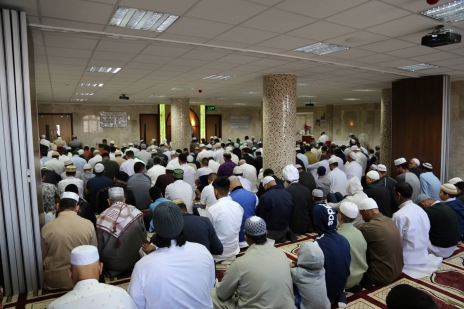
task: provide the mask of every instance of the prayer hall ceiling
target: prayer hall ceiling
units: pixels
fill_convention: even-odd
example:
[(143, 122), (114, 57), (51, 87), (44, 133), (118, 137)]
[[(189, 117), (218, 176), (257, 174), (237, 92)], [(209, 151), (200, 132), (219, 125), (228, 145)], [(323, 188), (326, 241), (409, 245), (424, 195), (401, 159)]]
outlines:
[[(310, 101), (317, 105), (380, 102), (380, 89), (391, 86), (391, 82), (403, 78), (442, 74), (450, 75), (452, 80), (464, 79), (464, 43), (435, 48), (420, 46), (421, 37), (433, 30), (440, 22), (421, 15), (421, 11), (432, 7), (423, 0), (223, 0), (0, 0), (1, 7), (25, 10), (33, 33), (38, 102), (71, 104), (73, 99), (87, 99), (81, 104), (102, 105), (116, 105), (169, 103), (169, 97), (189, 97), (192, 104), (232, 106), (237, 103), (249, 106), (260, 106), (262, 99), (262, 76), (273, 73), (293, 73), (298, 75), (298, 83), (309, 83), (298, 88), (298, 103), (299, 107)], [(108, 25), (119, 6), (179, 15), (178, 19), (163, 33), (112, 26)], [(292, 51), (297, 48), (319, 42), (323, 42), (345, 46), (349, 49), (322, 56)], [(439, 68), (414, 72), (401, 71), (396, 67), (420, 63), (432, 64)], [(121, 68), (118, 73), (90, 73), (85, 70), (90, 66)], [(464, 21), (445, 26), (464, 35)], [(203, 79), (212, 75), (234, 76), (228, 80)], [(103, 84), (102, 87), (81, 87), (81, 83)], [(130, 96), (130, 101), (118, 100), (121, 93)], [(354, 92), (360, 89), (374, 90), (369, 92)], [(343, 100), (350, 98), (360, 99), (355, 101)], [(436, 6), (450, 1), (442, 0)]]

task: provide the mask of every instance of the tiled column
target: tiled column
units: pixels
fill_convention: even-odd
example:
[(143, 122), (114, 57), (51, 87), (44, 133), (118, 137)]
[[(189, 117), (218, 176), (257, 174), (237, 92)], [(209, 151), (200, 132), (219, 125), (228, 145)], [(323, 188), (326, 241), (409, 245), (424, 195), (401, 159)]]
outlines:
[(382, 89), (381, 96), (381, 134), (380, 157), (380, 163), (385, 165), (387, 168), (387, 174), (390, 175), (391, 169), (391, 158), (392, 136), (392, 88), (386, 88)]
[(333, 122), (333, 105), (326, 105), (326, 114), (325, 112), (326, 118), (326, 126), (325, 130), (326, 134), (330, 137), (331, 141), (334, 141)]
[(189, 102), (189, 98), (171, 98), (171, 133), (172, 143), (173, 149), (178, 149), (189, 148), (190, 142), (190, 129), (189, 108), (190, 110)]
[(282, 171), (285, 166), (289, 164), (295, 164), (296, 118), (296, 87), (297, 77), (293, 74), (273, 74), (264, 76), (263, 83), (263, 136), (264, 148), (263, 165), (264, 169), (270, 168), (275, 172), (276, 176), (282, 179)]

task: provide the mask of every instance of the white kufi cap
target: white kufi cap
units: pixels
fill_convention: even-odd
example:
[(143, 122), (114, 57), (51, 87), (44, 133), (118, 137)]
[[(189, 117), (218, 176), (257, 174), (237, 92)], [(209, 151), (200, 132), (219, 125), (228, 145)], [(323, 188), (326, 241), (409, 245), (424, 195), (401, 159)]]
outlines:
[(276, 181), (275, 180), (272, 176), (266, 176), (265, 178), (264, 176), (262, 183), (263, 181), (263, 186), (264, 186), (270, 182), (272, 181)]
[(292, 181), (299, 180), (299, 174), (298, 170), (294, 165), (290, 164), (283, 169), (283, 175), (286, 181)]
[(99, 256), (97, 247), (90, 245), (83, 245), (75, 248), (71, 251), (70, 258), (70, 264), (76, 266), (83, 266), (90, 265), (99, 261)]
[(359, 212), (358, 206), (355, 204), (351, 202), (342, 202), (339, 209), (340, 209), (341, 213), (342, 213), (349, 218), (354, 219), (358, 216)]

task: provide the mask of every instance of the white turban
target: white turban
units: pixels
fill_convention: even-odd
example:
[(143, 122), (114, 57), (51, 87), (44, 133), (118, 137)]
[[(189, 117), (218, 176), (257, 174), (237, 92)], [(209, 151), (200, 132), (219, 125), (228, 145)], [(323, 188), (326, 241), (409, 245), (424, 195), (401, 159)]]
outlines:
[(283, 170), (283, 175), (285, 179), (285, 180), (290, 181), (299, 180), (299, 173), (296, 167), (291, 164), (288, 164)]

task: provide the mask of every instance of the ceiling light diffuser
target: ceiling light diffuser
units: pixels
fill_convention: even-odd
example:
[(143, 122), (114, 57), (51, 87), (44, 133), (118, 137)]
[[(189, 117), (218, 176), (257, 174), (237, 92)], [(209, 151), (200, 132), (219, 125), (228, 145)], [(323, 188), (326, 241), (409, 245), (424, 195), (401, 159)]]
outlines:
[(101, 83), (80, 83), (79, 86), (82, 87), (101, 87), (105, 84)]
[(122, 69), (121, 68), (111, 67), (105, 67), (89, 66), (88, 68), (87, 66), (86, 72), (99, 73), (113, 73), (113, 74), (118, 72)]
[(241, 106), (248, 105), (245, 103), (233, 103), (233, 105), (237, 105)]
[(317, 96), (309, 95), (301, 95), (297, 97), (302, 98), (312, 98)]
[(317, 84), (302, 82), (301, 83), (297, 83), (297, 86), (300, 87), (305, 87), (317, 85)]
[(351, 91), (356, 92), (371, 92), (376, 90), (368, 89), (355, 89)]
[(451, 2), (429, 9), (422, 12), (420, 14), (437, 20), (441, 22), (452, 23), (458, 22), (464, 20), (464, 0), (457, 0), (452, 2)]
[(294, 51), (299, 52), (309, 53), (319, 55), (324, 55), (340, 51), (349, 49), (349, 47), (342, 46), (328, 43), (319, 42), (317, 43), (295, 49)]
[(175, 15), (132, 8), (123, 7), (119, 7), (110, 22), (110, 26), (115, 26), (133, 29), (150, 31), (161, 32), (165, 31), (167, 28), (179, 18), (179, 16)]
[(243, 95), (256, 95), (261, 93), (259, 92), (255, 92), (251, 91), (249, 92), (242, 92)]
[(344, 100), (351, 101), (355, 101), (360, 100), (362, 99), (354, 98), (346, 98), (342, 100)]
[(80, 102), (87, 101), (87, 99), (80, 99), (75, 98), (71, 99), (71, 101), (75, 101)]
[(203, 78), (204, 79), (222, 80), (228, 80), (233, 78), (236, 76), (232, 76), (216, 75), (213, 75)]
[(413, 72), (416, 71), (424, 70), (437, 68), (439, 67), (434, 65), (423, 63), (419, 64), (417, 64), (405, 66), (397, 67), (397, 69), (407, 71)]
[(208, 98), (205, 100), (209, 101), (224, 100), (227, 98), (223, 97), (214, 97), (212, 98)]
[(91, 96), (95, 94), (93, 93), (75, 93), (74, 95), (87, 96)]
[(172, 88), (169, 90), (178, 91), (189, 91), (194, 89), (195, 88), (190, 88), (178, 87), (174, 87), (176, 88)]

